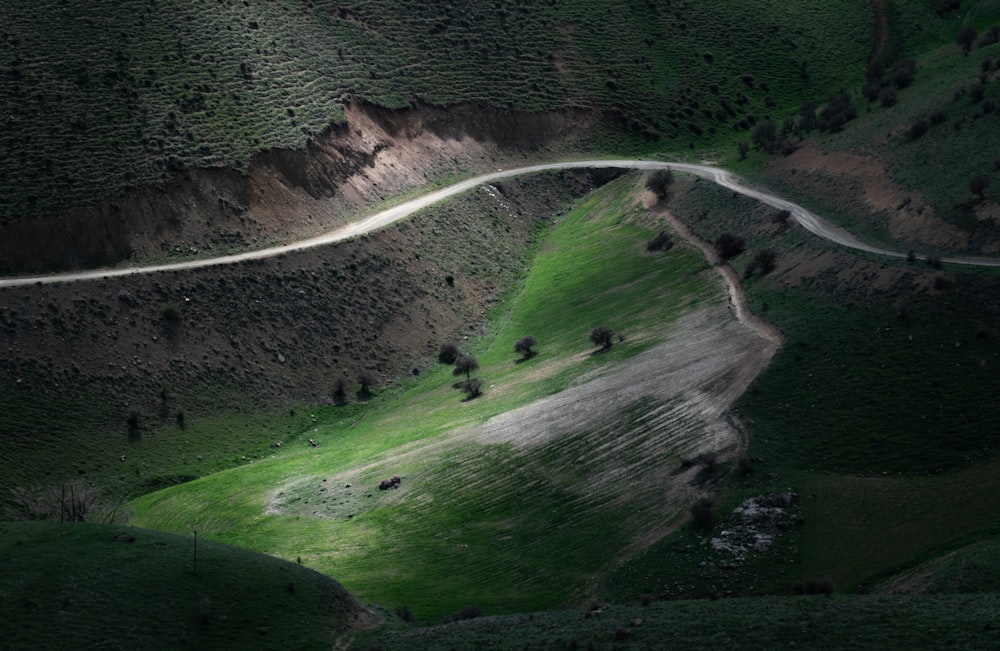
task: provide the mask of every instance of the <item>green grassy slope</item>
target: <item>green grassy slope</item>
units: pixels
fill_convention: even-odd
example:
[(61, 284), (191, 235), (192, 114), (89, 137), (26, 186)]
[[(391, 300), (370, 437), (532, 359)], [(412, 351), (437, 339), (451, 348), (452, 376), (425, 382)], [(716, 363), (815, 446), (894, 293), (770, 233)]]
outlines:
[(615, 116), (610, 123), (648, 136), (646, 147), (702, 145), (732, 137), (732, 124), (748, 114), (794, 112), (802, 98), (824, 99), (837, 87), (859, 81), (874, 37), (870, 3), (858, 0), (776, 6), (765, 0), (731, 3), (717, 0), (695, 3), (513, 2), (303, 2), (119, 3), (98, 0), (69, 4), (48, 0), (34, 3), (6, 3), (0, 9), (0, 110), (6, 125), (0, 133), (0, 179), (0, 219), (24, 218), (118, 195), (130, 186), (157, 183), (185, 167), (229, 166), (245, 170), (253, 153), (273, 147), (301, 147), (308, 139), (343, 118), (342, 103), (352, 96), (389, 108), (424, 102), (444, 105), (467, 101), (527, 110), (581, 107)]
[(5, 649), (106, 648), (110, 649), (241, 648), (329, 649), (336, 639), (375, 619), (335, 581), (296, 564), (198, 539), (196, 561), (194, 537), (116, 526), (25, 522), (0, 524), (0, 559), (5, 570), (0, 575), (0, 644)]
[[(658, 477), (713, 436), (711, 422), (679, 410), (674, 418), (645, 415), (650, 403), (641, 396), (622, 401), (615, 412), (592, 416), (578, 430), (535, 444), (470, 437), (473, 428), (488, 419), (626, 365), (672, 332), (672, 324), (685, 315), (703, 314), (720, 325), (705, 326), (698, 336), (711, 337), (729, 321), (714, 275), (697, 252), (681, 245), (659, 256), (645, 253), (644, 244), (657, 227), (646, 211), (633, 207), (634, 176), (611, 184), (565, 216), (542, 242), (537, 259), (509, 309), (496, 314), (496, 331), (475, 348), (487, 386), (484, 396), (464, 403), (448, 366), (423, 374), (364, 407), (317, 411), (316, 449), (284, 451), (270, 459), (133, 500), (136, 522), (158, 528), (182, 531), (192, 521), (213, 538), (302, 561), (343, 581), (357, 596), (385, 605), (408, 604), (423, 622), (473, 604), (492, 612), (531, 610), (583, 600), (591, 578), (639, 536), (676, 518), (687, 506), (662, 490)], [(607, 353), (591, 356), (587, 333), (603, 321), (626, 336)], [(527, 333), (539, 338), (538, 356), (517, 365), (512, 343)], [(397, 474), (404, 478), (399, 491), (379, 492), (378, 481)], [(741, 345), (726, 344), (718, 353), (739, 356)], [(651, 480), (639, 487), (629, 478), (645, 475)]]

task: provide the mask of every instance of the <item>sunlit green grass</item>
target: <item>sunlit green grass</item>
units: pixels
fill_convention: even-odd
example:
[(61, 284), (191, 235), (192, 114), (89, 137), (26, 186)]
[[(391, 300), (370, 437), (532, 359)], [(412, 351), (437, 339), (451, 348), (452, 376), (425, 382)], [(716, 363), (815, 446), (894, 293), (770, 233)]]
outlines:
[[(479, 359), (486, 388), (483, 396), (467, 402), (453, 386), (457, 379), (445, 365), (412, 379), (361, 407), (316, 409), (315, 449), (300, 441), (270, 458), (134, 500), (135, 522), (172, 531), (198, 530), (212, 538), (304, 562), (335, 577), (367, 601), (410, 604), (421, 619), (434, 618), (473, 603), (495, 613), (542, 608), (582, 600), (590, 576), (616, 555), (632, 535), (613, 505), (580, 493), (580, 479), (602, 472), (604, 461), (587, 453), (593, 435), (614, 436), (601, 424), (526, 452), (508, 444), (451, 443), (466, 428), (572, 385), (581, 376), (623, 363), (664, 336), (673, 320), (693, 309), (719, 305), (723, 295), (700, 253), (681, 244), (666, 254), (647, 254), (644, 244), (653, 233), (647, 212), (634, 205), (635, 176), (608, 185), (562, 217), (542, 241), (532, 269), (505, 309), (498, 310), (494, 331), (481, 341), (464, 342)], [(589, 330), (605, 322), (625, 337), (604, 355), (590, 355)], [(539, 339), (538, 355), (520, 364), (512, 343), (527, 333)], [(378, 491), (378, 482), (397, 473), (404, 478), (399, 491)]]

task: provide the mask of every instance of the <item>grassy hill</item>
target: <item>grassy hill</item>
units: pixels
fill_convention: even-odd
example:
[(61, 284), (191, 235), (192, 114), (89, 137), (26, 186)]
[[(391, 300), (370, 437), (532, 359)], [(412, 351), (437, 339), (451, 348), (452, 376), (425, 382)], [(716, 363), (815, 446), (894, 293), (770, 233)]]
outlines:
[[(418, 628), (404, 621), (355, 641), (361, 647), (653, 647), (672, 634), (688, 647), (843, 643), (846, 648), (982, 647), (995, 636), (997, 413), (1000, 309), (997, 272), (938, 264), (936, 254), (1000, 251), (995, 151), (1000, 45), (983, 41), (965, 56), (954, 38), (964, 26), (985, 33), (1000, 17), (995, 1), (792, 4), (702, 2), (433, 4), (248, 2), (196, 7), (157, 4), (127, 12), (100, 3), (1, 8), (0, 100), (7, 122), (0, 214), (6, 224), (54, 225), (99, 199), (186, 196), (167, 183), (150, 196), (128, 189), (180, 178), (235, 222), (265, 224), (258, 207), (242, 212), (217, 200), (286, 186), (315, 196), (271, 205), (293, 225), (317, 217), (308, 230), (447, 175), (580, 149), (718, 159), (876, 243), (915, 253), (909, 262), (838, 250), (787, 224), (776, 212), (692, 178), (675, 180), (670, 199), (651, 212), (639, 206), (641, 179), (617, 179), (567, 210), (568, 201), (611, 180), (609, 176), (564, 175), (509, 183), (458, 199), (396, 227), (310, 257), (291, 256), (231, 272), (2, 292), (0, 303), (5, 350), (0, 468), (8, 485), (53, 487), (79, 478), (131, 497), (132, 522), (296, 559), (344, 583), (356, 596), (416, 622), (613, 602), (594, 616), (575, 609)], [(781, 330), (786, 344), (759, 378), (739, 369), (771, 357), (731, 316), (715, 271), (686, 243), (652, 254), (644, 244), (665, 226), (667, 209), (707, 243), (727, 232), (744, 238), (747, 250), (730, 261), (755, 311)], [(213, 645), (229, 634), (251, 648), (294, 639), (262, 614), (238, 620), (209, 595), (209, 630), (183, 628), (188, 643)], [(41, 577), (2, 589), (22, 647), (38, 632), (27, 617), (55, 602), (18, 595), (44, 582), (39, 559), (13, 543), (20, 577)], [(452, 338), (478, 357), (485, 395), (464, 401), (449, 367), (432, 363), (439, 344)], [(106, 554), (108, 530), (10, 526), (3, 530), (24, 541), (65, 537), (84, 560)], [(791, 504), (769, 526), (767, 544), (748, 535), (736, 510), (749, 499), (786, 500)], [(344, 406), (330, 405), (335, 379), (368, 368), (395, 382)], [(858, 115), (836, 128), (808, 123), (810, 99), (822, 120), (825, 102), (839, 92)], [(255, 231), (249, 223), (226, 246), (241, 247), (291, 236), (291, 226)], [(588, 329), (605, 321), (625, 336), (605, 353), (590, 355)], [(839, 592), (934, 592), (935, 596), (774, 597), (830, 587)], [(200, 618), (200, 590), (181, 583), (177, 622)], [(687, 526), (691, 503), (712, 496), (712, 526)], [(540, 354), (518, 364), (512, 344), (526, 333), (538, 337)], [(769, 154), (755, 127), (771, 118), (783, 142)], [(68, 62), (47, 44), (86, 54), (87, 66)], [(894, 102), (865, 98), (865, 83), (895, 95)], [(750, 264), (765, 249), (776, 254), (772, 271)], [(910, 57), (912, 80), (899, 82), (893, 67)], [(378, 482), (400, 475), (400, 488), (379, 492)], [(664, 600), (769, 595), (717, 602)], [(173, 629), (150, 633), (159, 640), (181, 639)], [(424, 149), (441, 157), (418, 170)], [(128, 414), (142, 417), (133, 435)]]
[(4, 522), (0, 524), (0, 546), (5, 570), (0, 581), (0, 631), (3, 649), (107, 648), (111, 649), (232, 648), (272, 648), (329, 649), (337, 639), (375, 622), (376, 618), (332, 579), (292, 563), (194, 538), (121, 526), (46, 522)]

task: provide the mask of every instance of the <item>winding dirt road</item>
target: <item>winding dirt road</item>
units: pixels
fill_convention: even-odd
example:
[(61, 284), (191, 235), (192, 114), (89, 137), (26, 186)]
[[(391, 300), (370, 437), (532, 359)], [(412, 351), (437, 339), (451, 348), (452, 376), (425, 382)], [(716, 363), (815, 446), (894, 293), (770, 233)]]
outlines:
[[(140, 274), (186, 270), (262, 259), (345, 240), (391, 224), (445, 199), (482, 185), (521, 175), (553, 170), (588, 168), (616, 168), (642, 170), (668, 169), (701, 177), (778, 209), (788, 210), (794, 220), (811, 233), (846, 247), (880, 255), (902, 258), (908, 254), (866, 244), (851, 234), (797, 204), (760, 189), (749, 187), (739, 176), (715, 166), (643, 160), (598, 160), (547, 163), (499, 171), (470, 178), (414, 199), (338, 229), (315, 237), (287, 244), (225, 256), (149, 266), (101, 269), (51, 274), (41, 276), (0, 278), (0, 288), (24, 285), (84, 281)], [(958, 257), (942, 257), (941, 262), (984, 267), (1000, 267), (1000, 258)]]

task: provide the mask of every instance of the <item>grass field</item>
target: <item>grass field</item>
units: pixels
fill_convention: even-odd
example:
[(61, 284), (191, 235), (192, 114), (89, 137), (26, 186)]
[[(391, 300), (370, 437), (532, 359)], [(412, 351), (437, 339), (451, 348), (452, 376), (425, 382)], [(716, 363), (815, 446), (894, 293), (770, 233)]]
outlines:
[(132, 527), (46, 522), (0, 524), (0, 556), (5, 568), (0, 580), (0, 631), (5, 649), (78, 648), (210, 649), (223, 647), (329, 649), (337, 638), (374, 619), (336, 581), (296, 564), (186, 536), (137, 529)]
[[(213, 538), (303, 562), (338, 578), (364, 599), (388, 606), (407, 604), (421, 621), (432, 621), (472, 604), (494, 613), (539, 609), (584, 600), (591, 578), (633, 542), (635, 537), (676, 519), (688, 506), (683, 492), (671, 497), (662, 479), (686, 456), (719, 437), (713, 418), (676, 411), (679, 421), (650, 420), (642, 382), (635, 397), (625, 400), (603, 393), (618, 405), (614, 414), (599, 406), (589, 424), (558, 437), (519, 441), (532, 426), (524, 422), (510, 435), (490, 423), (522, 406), (585, 387), (621, 367), (641, 366), (657, 342), (671, 339), (672, 323), (709, 313), (725, 324), (721, 292), (713, 275), (696, 251), (681, 245), (665, 254), (646, 254), (644, 244), (655, 231), (649, 214), (634, 206), (634, 176), (612, 183), (563, 217), (542, 240), (535, 263), (507, 309), (496, 312), (492, 333), (469, 349), (478, 356), (487, 387), (482, 397), (463, 403), (448, 367), (420, 375), (362, 407), (316, 411), (315, 449), (281, 452), (273, 458), (133, 500), (136, 524), (181, 532), (193, 526)], [(626, 337), (605, 354), (592, 355), (587, 336), (593, 326), (607, 322)], [(518, 365), (512, 342), (530, 332), (539, 339), (538, 355)], [(377, 482), (396, 474), (404, 479), (399, 490), (379, 492)], [(697, 330), (700, 337), (715, 337), (719, 325)], [(648, 475), (651, 480), (638, 487), (629, 477)], [(720, 339), (720, 354), (733, 355), (726, 340)]]

